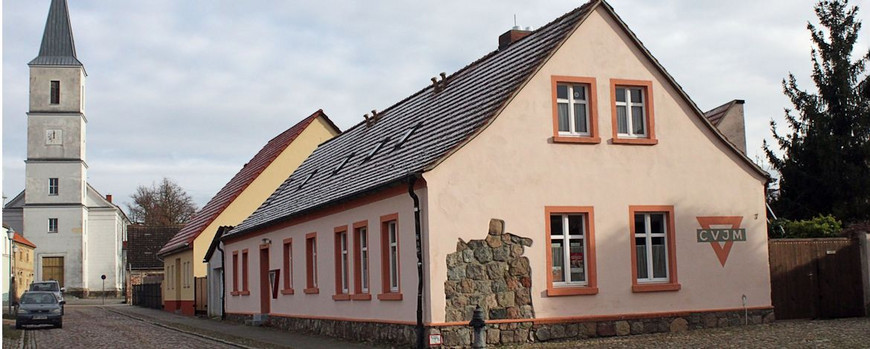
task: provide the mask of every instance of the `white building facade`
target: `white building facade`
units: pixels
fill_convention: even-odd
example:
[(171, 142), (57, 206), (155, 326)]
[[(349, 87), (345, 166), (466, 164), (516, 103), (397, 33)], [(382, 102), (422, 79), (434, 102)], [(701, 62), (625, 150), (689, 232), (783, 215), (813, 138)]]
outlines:
[(35, 252), (35, 280), (58, 280), (70, 294), (83, 296), (104, 291), (109, 294), (117, 294), (122, 290), (124, 277), (122, 246), (128, 220), (120, 208), (111, 202), (111, 196), (104, 197), (87, 183), (86, 141), (85, 88), (86, 71), (76, 55), (66, 0), (52, 0), (39, 55), (29, 63), (30, 75), (26, 175), (25, 190), (4, 206), (3, 221), (38, 246)]

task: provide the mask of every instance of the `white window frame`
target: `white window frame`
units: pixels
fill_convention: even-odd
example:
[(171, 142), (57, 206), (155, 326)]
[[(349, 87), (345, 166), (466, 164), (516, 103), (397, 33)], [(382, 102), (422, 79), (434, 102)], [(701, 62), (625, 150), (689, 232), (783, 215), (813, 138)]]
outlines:
[(398, 259), (397, 230), (397, 222), (394, 220), (387, 222), (388, 231), (387, 235), (388, 239), (389, 269), (389, 278), (390, 292), (399, 292)]
[[(641, 278), (639, 265), (638, 267), (637, 283), (653, 283), (670, 282), (669, 254), (670, 256), (668, 236), (669, 216), (664, 212), (636, 212), (634, 216), (642, 215), (644, 218), (644, 233), (639, 233), (636, 226), (635, 231), (634, 238), (644, 238), (645, 242), (646, 261), (647, 271), (647, 278)], [(654, 263), (652, 247), (652, 238), (659, 237), (663, 238), (663, 242), (665, 254), (664, 259), (665, 276), (656, 278), (654, 275)], [(661, 215), (663, 218), (663, 233), (652, 233), (651, 228), (651, 215)], [(640, 256), (636, 254), (636, 259), (640, 261)], [(631, 218), (636, 220), (636, 216)], [(632, 252), (637, 254), (636, 250)]]
[[(591, 136), (591, 125), (589, 105), (590, 92), (590, 88), (588, 84), (580, 83), (561, 83), (557, 83), (557, 94), (556, 98), (557, 106), (557, 120), (559, 116), (558, 111), (559, 105), (564, 104), (568, 104), (568, 131), (558, 130), (559, 135), (566, 136), (583, 136), (587, 137)], [(576, 118), (574, 114), (574, 105), (583, 105), (585, 113), (586, 132), (581, 132), (577, 131)], [(584, 99), (574, 99), (574, 86), (581, 86), (583, 90)], [(566, 99), (558, 97), (558, 87), (565, 86), (568, 90), (568, 98)]]
[[(618, 135), (623, 138), (647, 138), (649, 134), (649, 127), (647, 119), (647, 105), (648, 98), (646, 88), (634, 86), (617, 86), (615, 89), (617, 96), (620, 90), (624, 90), (625, 101), (621, 102), (614, 95), (614, 100), (617, 112), (617, 128), (619, 124), (619, 116), (618, 112), (620, 108), (625, 108), (625, 121), (627, 133), (621, 132), (617, 129)], [(633, 133), (634, 128), (632, 114), (633, 107), (641, 107), (641, 118), (643, 125), (643, 133)], [(634, 90), (640, 91), (642, 101), (640, 102), (631, 101), (631, 91)]]
[[(562, 240), (562, 255), (563, 261), (562, 270), (563, 282), (553, 281), (553, 287), (564, 287), (587, 286), (589, 281), (588, 268), (588, 243), (586, 226), (587, 226), (588, 215), (584, 213), (552, 213), (550, 219), (554, 216), (559, 216), (562, 220), (562, 231), (560, 235), (554, 235), (551, 230), (549, 238), (552, 250), (553, 240)], [(584, 280), (580, 281), (576, 281), (570, 280), (571, 273), (570, 262), (570, 244), (575, 240), (580, 240), (582, 244), (582, 252), (584, 256), (583, 273)], [(569, 216), (580, 216), (581, 220), (580, 224), (581, 232), (579, 236), (569, 234)], [(554, 261), (550, 261), (551, 267), (555, 267)]]
[(51, 196), (55, 196), (59, 195), (59, 178), (49, 178), (49, 186), (48, 195)]
[(59, 231), (59, 223), (58, 218), (48, 218), (48, 233), (58, 233)]
[(368, 265), (369, 255), (367, 227), (359, 227), (358, 230), (358, 234), (360, 241), (360, 273), (360, 289), (362, 293), (369, 293), (369, 275)]

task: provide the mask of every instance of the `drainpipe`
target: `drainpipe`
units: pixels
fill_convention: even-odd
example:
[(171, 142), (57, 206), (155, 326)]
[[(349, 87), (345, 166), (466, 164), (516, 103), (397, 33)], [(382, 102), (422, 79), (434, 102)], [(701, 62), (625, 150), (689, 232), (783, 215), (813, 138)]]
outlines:
[(226, 320), (225, 301), (226, 281), (225, 264), (225, 258), (224, 251), (221, 246), (221, 244), (219, 241), (217, 248), (221, 254), (221, 267), (222, 271), (221, 288), (221, 320)]
[(417, 174), (410, 174), (408, 180), (408, 192), (414, 203), (415, 227), (416, 250), (417, 262), (418, 283), (417, 296), (417, 300), (416, 347), (419, 349), (425, 348), (424, 342), (423, 313), (423, 266), (422, 257), (421, 234), (421, 224), (419, 199), (414, 190), (414, 186), (417, 179)]

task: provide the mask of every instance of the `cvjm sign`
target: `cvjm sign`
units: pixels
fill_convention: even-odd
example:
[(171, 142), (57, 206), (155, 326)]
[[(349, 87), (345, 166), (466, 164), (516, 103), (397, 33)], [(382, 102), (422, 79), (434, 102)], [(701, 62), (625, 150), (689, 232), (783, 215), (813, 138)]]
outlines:
[(729, 255), (735, 241), (746, 242), (746, 230), (740, 227), (743, 217), (739, 216), (719, 216), (715, 217), (696, 217), (702, 229), (697, 229), (697, 243), (709, 243), (714, 251), (720, 263), (724, 267)]

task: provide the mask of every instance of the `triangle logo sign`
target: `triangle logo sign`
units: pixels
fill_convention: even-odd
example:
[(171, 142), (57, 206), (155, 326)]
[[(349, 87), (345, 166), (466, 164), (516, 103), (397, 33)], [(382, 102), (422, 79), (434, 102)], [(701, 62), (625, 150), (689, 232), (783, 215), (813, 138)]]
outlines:
[[(739, 216), (716, 216), (712, 217), (696, 217), (697, 220), (702, 228), (700, 232), (705, 230), (709, 231), (714, 226), (729, 226), (730, 228), (735, 230), (740, 229), (743, 217)], [(710, 241), (710, 244), (714, 251), (721, 265), (724, 267), (734, 243), (734, 239), (729, 239), (726, 241), (715, 241)], [(699, 241), (703, 240), (699, 236)]]

